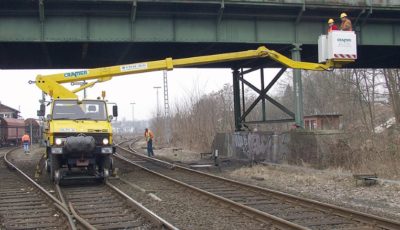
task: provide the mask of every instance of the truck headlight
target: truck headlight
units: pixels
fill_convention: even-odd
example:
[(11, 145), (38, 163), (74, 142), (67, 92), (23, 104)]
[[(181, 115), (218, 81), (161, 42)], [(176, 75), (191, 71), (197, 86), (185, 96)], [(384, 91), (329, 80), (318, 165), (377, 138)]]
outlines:
[(62, 143), (62, 139), (60, 138), (55, 138), (55, 144), (57, 145), (61, 145)]
[(108, 145), (109, 143), (109, 142), (108, 138), (104, 138), (102, 141), (103, 145)]

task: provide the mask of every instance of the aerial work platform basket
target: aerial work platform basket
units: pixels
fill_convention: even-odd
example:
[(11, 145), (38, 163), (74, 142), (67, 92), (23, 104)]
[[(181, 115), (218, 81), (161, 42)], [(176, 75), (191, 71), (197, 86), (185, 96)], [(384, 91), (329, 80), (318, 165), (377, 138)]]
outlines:
[(357, 58), (357, 43), (356, 34), (352, 31), (333, 31), (325, 35), (321, 35), (318, 40), (318, 51), (319, 63), (323, 63), (329, 60), (341, 61), (356, 60)]

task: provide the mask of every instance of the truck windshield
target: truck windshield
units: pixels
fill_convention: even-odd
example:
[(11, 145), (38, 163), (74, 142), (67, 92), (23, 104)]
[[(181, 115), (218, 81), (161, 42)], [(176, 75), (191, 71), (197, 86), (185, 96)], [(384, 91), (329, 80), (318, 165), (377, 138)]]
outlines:
[(54, 120), (105, 120), (107, 119), (105, 102), (99, 101), (83, 101), (80, 103), (77, 101), (70, 100), (72, 101), (62, 100), (64, 101), (55, 101), (53, 107), (52, 116)]

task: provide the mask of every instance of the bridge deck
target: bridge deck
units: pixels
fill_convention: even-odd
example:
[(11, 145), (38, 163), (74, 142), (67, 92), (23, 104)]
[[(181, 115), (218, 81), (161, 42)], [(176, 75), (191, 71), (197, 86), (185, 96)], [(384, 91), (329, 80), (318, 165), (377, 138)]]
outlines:
[[(284, 0), (280, 1), (268, 0), (227, 0), (223, 1), (209, 0), (188, 1), (178, 0), (143, 0), (139, 1), (125, 0), (76, 0), (72, 1), (58, 0), (35, 1), (21, 0), (3, 0), (0, 4), (0, 68), (65, 68), (92, 67), (157, 59), (169, 56), (180, 57), (256, 48), (260, 43), (287, 54), (294, 42), (303, 44), (302, 56), (305, 60), (317, 61), (317, 51), (316, 44), (318, 36), (326, 32), (327, 27), (326, 22), (328, 18), (335, 18), (339, 24), (338, 16), (343, 11), (347, 12), (352, 20), (359, 39), (359, 60), (353, 67), (399, 67), (400, 36), (400, 2), (388, 1), (305, 0)], [(232, 67), (238, 63), (219, 64), (218, 67)], [(255, 65), (259, 63), (239, 63), (239, 64)]]

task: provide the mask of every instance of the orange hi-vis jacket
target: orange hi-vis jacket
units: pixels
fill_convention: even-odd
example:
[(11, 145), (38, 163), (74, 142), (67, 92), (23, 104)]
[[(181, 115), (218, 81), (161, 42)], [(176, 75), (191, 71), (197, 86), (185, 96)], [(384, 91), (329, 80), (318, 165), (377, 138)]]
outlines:
[(26, 135), (23, 135), (21, 139), (22, 139), (22, 142), (30, 142), (30, 138), (29, 135), (25, 134)]
[(153, 135), (152, 131), (148, 130), (148, 131), (144, 133), (144, 135), (146, 139), (146, 141), (149, 141), (151, 138), (151, 141), (154, 137), (154, 133)]

